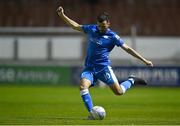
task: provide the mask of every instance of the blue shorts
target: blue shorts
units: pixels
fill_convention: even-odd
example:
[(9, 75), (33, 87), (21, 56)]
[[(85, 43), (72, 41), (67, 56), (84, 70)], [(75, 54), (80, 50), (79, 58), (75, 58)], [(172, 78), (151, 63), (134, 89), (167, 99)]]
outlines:
[(87, 67), (84, 69), (81, 75), (81, 79), (85, 78), (91, 81), (91, 86), (94, 86), (96, 83), (98, 79), (107, 84), (108, 85), (114, 84), (114, 83), (118, 82), (118, 81), (111, 67), (109, 66), (105, 66), (103, 69), (98, 72), (96, 72), (93, 68)]

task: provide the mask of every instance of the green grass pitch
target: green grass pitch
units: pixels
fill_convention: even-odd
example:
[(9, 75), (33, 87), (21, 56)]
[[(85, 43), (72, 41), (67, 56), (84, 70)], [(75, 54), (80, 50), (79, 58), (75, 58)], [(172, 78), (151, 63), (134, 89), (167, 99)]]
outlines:
[(156, 87), (148, 87), (144, 88), (140, 87), (134, 87), (127, 91), (125, 95), (121, 96), (115, 96), (109, 88), (105, 88), (93, 87), (90, 91), (95, 105), (99, 105), (104, 107), (106, 111), (107, 115), (104, 120), (85, 120), (88, 114), (81, 99), (78, 87), (45, 86), (0, 86), (0, 124), (18, 124), (31, 125), (35, 124), (40, 125), (101, 125), (152, 125), (171, 125), (175, 124), (180, 125), (180, 88), (176, 88), (168, 87), (164, 88)]

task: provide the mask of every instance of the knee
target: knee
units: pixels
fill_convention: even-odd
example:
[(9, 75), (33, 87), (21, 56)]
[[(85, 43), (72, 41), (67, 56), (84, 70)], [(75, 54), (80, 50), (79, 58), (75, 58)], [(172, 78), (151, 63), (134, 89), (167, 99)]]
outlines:
[(119, 91), (117, 91), (113, 93), (118, 96), (123, 95), (123, 92)]
[(80, 81), (80, 84), (79, 89), (81, 90), (88, 89), (90, 85), (90, 81), (83, 79)]
[(123, 95), (124, 93), (122, 89), (120, 88), (116, 90), (115, 89), (115, 93), (114, 91), (115, 95), (120, 96), (118, 95)]
[(79, 89), (82, 90), (87, 89), (85, 85), (84, 84), (80, 84)]
[(123, 95), (124, 93), (121, 87), (121, 85), (120, 87), (118, 83), (114, 83), (116, 84), (110, 85), (110, 87), (114, 94), (120, 96), (118, 95)]

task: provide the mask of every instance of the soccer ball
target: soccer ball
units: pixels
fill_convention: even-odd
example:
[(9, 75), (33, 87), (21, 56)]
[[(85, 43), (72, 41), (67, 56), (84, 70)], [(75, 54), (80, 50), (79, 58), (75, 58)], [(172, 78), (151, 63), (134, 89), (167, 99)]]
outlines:
[(106, 114), (105, 109), (103, 107), (99, 106), (94, 106), (91, 112), (91, 115), (93, 119), (97, 120), (101, 120), (105, 118)]

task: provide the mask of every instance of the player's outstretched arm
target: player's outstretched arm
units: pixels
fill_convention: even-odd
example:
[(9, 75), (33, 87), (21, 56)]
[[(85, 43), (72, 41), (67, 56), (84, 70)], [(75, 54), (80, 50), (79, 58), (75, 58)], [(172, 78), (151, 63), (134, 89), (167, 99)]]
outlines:
[(75, 30), (83, 32), (82, 27), (82, 25), (81, 25), (69, 18), (64, 14), (64, 10), (61, 6), (59, 7), (58, 7), (57, 11), (58, 15), (62, 18), (63, 21)]
[(153, 63), (152, 62), (148, 60), (143, 57), (137, 52), (126, 44), (125, 43), (122, 45), (122, 49), (126, 50), (125, 51), (138, 59), (139, 59), (145, 63), (145, 64), (149, 66), (153, 66)]

